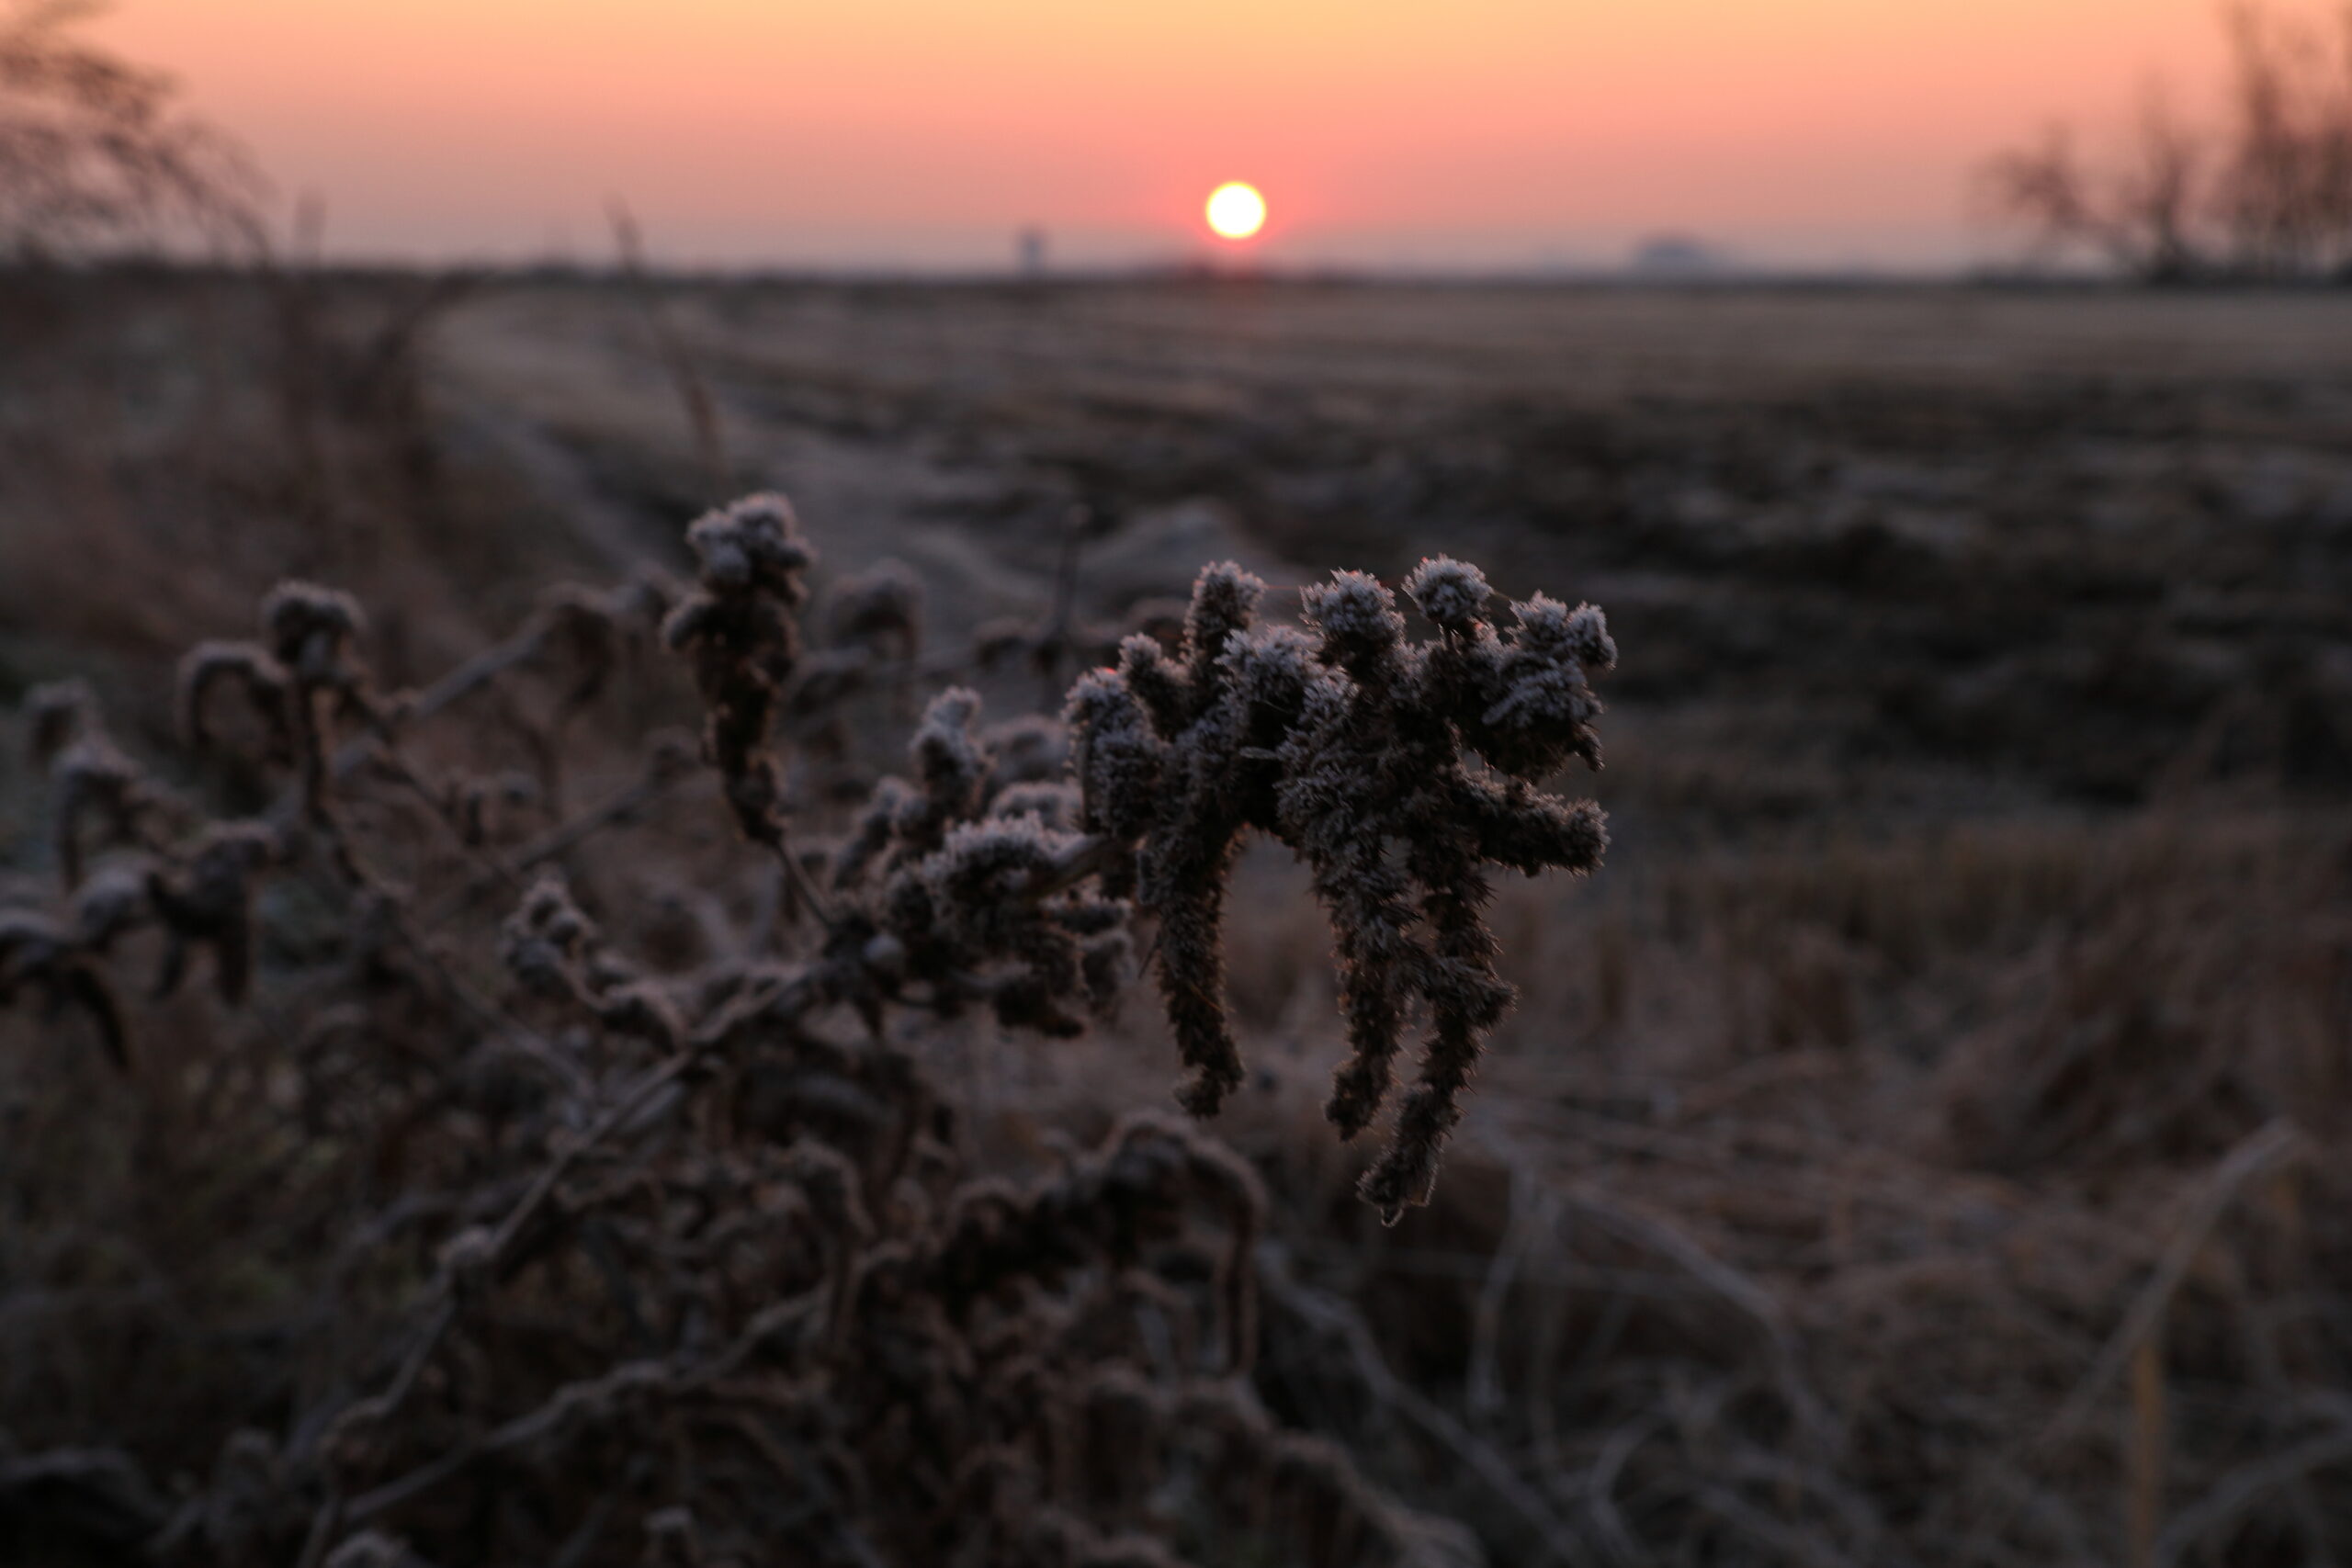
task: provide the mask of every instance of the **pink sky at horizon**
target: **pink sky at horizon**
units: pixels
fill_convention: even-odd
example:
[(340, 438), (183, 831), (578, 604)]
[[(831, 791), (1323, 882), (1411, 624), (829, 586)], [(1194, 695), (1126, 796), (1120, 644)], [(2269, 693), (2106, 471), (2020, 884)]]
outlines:
[(95, 36), (178, 77), (189, 105), (252, 147), (281, 192), (323, 198), (331, 252), (366, 257), (602, 260), (608, 198), (626, 197), (664, 259), (695, 265), (1002, 266), (1020, 226), (1042, 227), (1057, 259), (1080, 265), (1209, 254), (1200, 202), (1222, 180), (1256, 183), (1272, 208), (1259, 253), (1273, 262), (1475, 267), (1613, 263), (1642, 235), (1684, 232), (1781, 265), (1929, 265), (1971, 260), (1997, 243), (1968, 193), (1983, 158), (2062, 118), (2094, 130), (2127, 116), (2146, 83), (2163, 78), (2190, 111), (2204, 107), (2222, 64), (2214, 0), (1457, 0), (1444, 6), (1380, 0), (858, 0), (854, 6), (729, 0), (118, 0)]

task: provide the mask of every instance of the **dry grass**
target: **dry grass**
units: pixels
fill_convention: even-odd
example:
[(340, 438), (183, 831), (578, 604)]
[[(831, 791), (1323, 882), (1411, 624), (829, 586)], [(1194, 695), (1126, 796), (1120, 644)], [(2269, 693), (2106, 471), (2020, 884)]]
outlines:
[[(1238, 1142), (1269, 1169), (1280, 1239), (1353, 1297), (1415, 1386), (1440, 1389), (1478, 1438), (1512, 1456), (1586, 1546), (1617, 1561), (2001, 1562), (2311, 1561), (2342, 1540), (2338, 1364), (2344, 1239), (2323, 1216), (2340, 1204), (2344, 989), (2351, 976), (2340, 815), (2180, 813), (2098, 828), (2013, 827), (1799, 857), (1725, 856), (1617, 897), (1558, 904), (1538, 892), (1499, 918), (1525, 995), (1431, 1213), (1382, 1235), (1333, 1201), (1350, 1175), (1301, 1134), (1319, 1069), (1322, 1007), (1292, 1005), (1284, 1023), (1308, 1036)], [(1408, 1418), (1392, 1473), (1437, 1477), (1463, 1512), (1489, 1517), (1495, 1500)], [(1303, 1374), (1292, 1407), (1339, 1430), (1363, 1419)], [(1250, 993), (1322, 989), (1311, 963), (1268, 961)], [(1532, 1537), (1498, 1529), (1525, 1561), (1543, 1556)], [(1239, 945), (1281, 952), (1279, 925)]]

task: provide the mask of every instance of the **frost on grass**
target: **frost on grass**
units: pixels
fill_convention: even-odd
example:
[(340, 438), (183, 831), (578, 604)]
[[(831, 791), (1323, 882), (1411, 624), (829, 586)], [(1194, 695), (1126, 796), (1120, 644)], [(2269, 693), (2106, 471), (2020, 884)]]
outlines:
[(1194, 1114), (1212, 1114), (1243, 1075), (1224, 998), (1221, 910), (1234, 851), (1251, 829), (1276, 837), (1305, 858), (1332, 926), (1351, 1056), (1340, 1070), (1326, 1111), (1346, 1137), (1370, 1126), (1389, 1096), (1408, 1018), (1426, 1014), (1430, 1034), (1388, 1146), (1363, 1179), (1363, 1194), (1389, 1218), (1425, 1199), (1485, 1040), (1513, 998), (1493, 967), (1498, 945), (1484, 919), (1489, 869), (1590, 871), (1607, 843), (1601, 812), (1544, 790), (1541, 781), (1570, 759), (1600, 765), (1589, 677), (1615, 660), (1600, 612), (1540, 596), (1510, 606), (1507, 626), (1489, 619), (1490, 589), (1475, 566), (1440, 558), (1423, 562), (1404, 588), (1436, 636), (1412, 641), (1394, 593), (1367, 575), (1344, 571), (1302, 593), (1304, 630), (1253, 624), (1264, 584), (1231, 563), (1204, 569), (1196, 585), (1182, 647), (1172, 658), (1144, 637), (1123, 644), (1119, 666), (1082, 678), (1069, 700), (1087, 829), (1135, 849), (1139, 906), (1158, 917), (1159, 984), (1188, 1072), (1180, 1099)]

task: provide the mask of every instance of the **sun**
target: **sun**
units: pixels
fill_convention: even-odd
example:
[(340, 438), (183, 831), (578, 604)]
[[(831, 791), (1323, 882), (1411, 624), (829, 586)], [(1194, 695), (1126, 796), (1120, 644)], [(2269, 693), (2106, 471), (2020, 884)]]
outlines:
[(1250, 184), (1236, 181), (1218, 186), (1206, 201), (1207, 222), (1214, 232), (1229, 241), (1244, 241), (1257, 234), (1264, 223), (1268, 210), (1263, 197)]

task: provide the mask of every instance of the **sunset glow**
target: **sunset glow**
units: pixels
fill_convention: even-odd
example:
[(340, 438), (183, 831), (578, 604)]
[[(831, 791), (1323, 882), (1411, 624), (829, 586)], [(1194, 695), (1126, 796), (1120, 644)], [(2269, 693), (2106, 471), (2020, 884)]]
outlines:
[(1257, 234), (1264, 224), (1268, 210), (1263, 197), (1254, 187), (1244, 182), (1229, 182), (1217, 187), (1209, 197), (1205, 209), (1210, 229), (1222, 239), (1237, 242), (1246, 240)]
[(283, 212), (304, 192), (323, 199), (328, 250), (345, 254), (604, 259), (611, 198), (628, 199), (659, 254), (681, 262), (1010, 267), (1021, 230), (1044, 231), (1057, 264), (1154, 262), (1216, 243), (1201, 221), (1203, 194), (1240, 168), (1278, 200), (1278, 222), (1252, 242), (1268, 260), (1523, 265), (1552, 258), (1613, 260), (1658, 233), (1687, 234), (1758, 257), (1952, 256), (1970, 242), (1970, 178), (1989, 153), (2065, 118), (2086, 134), (2128, 122), (2148, 80), (2173, 82), (2188, 111), (2216, 114), (2223, 36), (2213, 0), (1474, 0), (1440, 7), (1382, 0), (1142, 0), (1110, 7), (1087, 0), (874, 0), (859, 6), (727, 0), (116, 0), (96, 30), (129, 57), (173, 73), (194, 108), (246, 141), (277, 183)]

